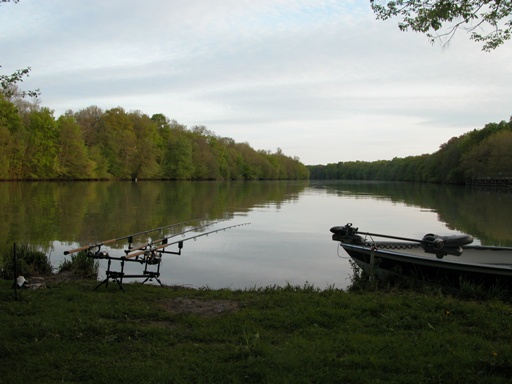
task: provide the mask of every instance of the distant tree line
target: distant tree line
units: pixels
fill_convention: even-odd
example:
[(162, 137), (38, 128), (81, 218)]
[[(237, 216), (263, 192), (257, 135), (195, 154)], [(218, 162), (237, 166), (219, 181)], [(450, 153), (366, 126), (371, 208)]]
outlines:
[(341, 162), (322, 165), (308, 166), (311, 179), (340, 179), (363, 180), (414, 181), (461, 184), (470, 183), (478, 179), (512, 177), (512, 117), (509, 122), (489, 123), (483, 129), (470, 131), (458, 137), (454, 137), (446, 143), (441, 145), (437, 152), (430, 154), (370, 162), (360, 161)]
[(237, 143), (232, 139), (218, 136), (203, 126), (187, 127), (161, 114), (149, 116), (139, 111), (127, 112), (120, 107), (104, 111), (98, 107), (92, 106), (75, 112), (69, 111), (56, 119), (52, 110), (38, 106), (38, 100), (31, 102), (24, 100), (24, 95), (16, 92), (8, 94), (0, 92), (0, 180), (32, 180), (135, 179), (216, 180), (305, 179), (309, 177), (308, 168), (297, 159), (285, 156), (279, 148), (274, 152), (253, 149), (248, 143)]

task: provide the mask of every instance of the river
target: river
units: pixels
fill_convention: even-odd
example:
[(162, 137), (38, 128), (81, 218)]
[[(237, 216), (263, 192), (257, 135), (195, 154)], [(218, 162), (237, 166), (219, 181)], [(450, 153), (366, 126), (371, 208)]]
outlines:
[[(161, 270), (161, 283), (218, 289), (227, 288), (236, 289), (308, 284), (323, 289), (328, 287), (345, 288), (349, 285), (352, 270), (346, 254), (331, 239), (329, 227), (351, 223), (360, 230), (421, 239), (426, 233), (446, 234), (467, 233), (475, 236), (475, 243), (512, 246), (512, 190), (408, 183), (370, 182), (271, 181), (251, 182), (182, 182), (140, 181), (133, 182), (0, 182), (0, 230), (3, 245), (15, 243), (29, 243), (39, 247), (49, 254), (53, 265), (57, 267), (65, 257), (63, 251), (78, 247), (190, 220), (195, 221), (134, 238), (135, 244), (189, 230), (181, 239), (231, 226), (236, 227), (184, 242), (181, 255), (164, 255)], [(122, 256), (127, 245), (126, 239), (104, 247), (111, 255)], [(192, 231), (193, 226), (210, 225), (198, 232)], [(106, 265), (102, 260), (100, 278), (104, 277)], [(139, 264), (131, 263), (130, 268), (140, 268)]]

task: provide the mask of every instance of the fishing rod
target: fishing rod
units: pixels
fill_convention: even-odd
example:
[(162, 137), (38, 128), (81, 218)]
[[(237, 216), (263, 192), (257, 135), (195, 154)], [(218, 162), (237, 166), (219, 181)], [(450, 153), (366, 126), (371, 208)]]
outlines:
[[(200, 219), (193, 219), (173, 224), (152, 229), (125, 236), (108, 240), (102, 241), (98, 243), (77, 248), (69, 250), (64, 252), (64, 255), (66, 255), (86, 250), (89, 250), (96, 247), (100, 247), (104, 245), (116, 242), (121, 240), (128, 239), (145, 234), (156, 231), (181, 225), (195, 221)], [(129, 242), (131, 243), (131, 239)]]
[(166, 241), (169, 239), (182, 235), (189, 232), (196, 231), (200, 229), (206, 228), (215, 224), (228, 220), (229, 219), (223, 219), (221, 220), (215, 221), (205, 225), (192, 228), (179, 233), (164, 237), (161, 239), (155, 240), (139, 246), (131, 248), (126, 249), (125, 252), (127, 254), (134, 251), (139, 250), (145, 249), (147, 247), (151, 247), (156, 243), (162, 243)]
[[(211, 234), (237, 227), (252, 224), (250, 223), (243, 223), (239, 224), (233, 225), (221, 228), (189, 237), (169, 243), (163, 243), (157, 246), (152, 247), (151, 249), (143, 250), (139, 250), (133, 253), (129, 252), (126, 257), (128, 259), (134, 258), (144, 254), (151, 253), (156, 251), (163, 252), (165, 247), (177, 244), (180, 249), (183, 247), (183, 242), (194, 239)], [(162, 249), (162, 251), (159, 250)]]

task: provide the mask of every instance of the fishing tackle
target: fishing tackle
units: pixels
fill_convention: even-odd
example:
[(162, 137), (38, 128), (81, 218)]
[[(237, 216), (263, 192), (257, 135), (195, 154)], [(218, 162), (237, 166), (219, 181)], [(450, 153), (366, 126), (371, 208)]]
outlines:
[(64, 252), (64, 255), (66, 255), (82, 251), (88, 251), (94, 248), (120, 241), (121, 240), (128, 239), (129, 243), (133, 243), (133, 237), (139, 236), (145, 234), (165, 229), (174, 227), (195, 221), (198, 219), (194, 219), (192, 220), (185, 221), (178, 223), (172, 224), (170, 225), (152, 229), (121, 237), (107, 240), (99, 242), (94, 244), (73, 249)]
[[(247, 223), (237, 224), (186, 237), (186, 233), (195, 232), (226, 220), (226, 219), (216, 221), (189, 229), (136, 247), (132, 247), (133, 237), (195, 221), (191, 220), (129, 235), (66, 251), (63, 253), (66, 255), (81, 251), (87, 251), (87, 257), (98, 259), (107, 259), (106, 277), (95, 289), (104, 284), (107, 288), (110, 280), (117, 283), (120, 289), (124, 291), (122, 284), (123, 279), (128, 278), (145, 278), (143, 284), (154, 279), (163, 287), (163, 285), (159, 278), (162, 254), (169, 254), (180, 255), (183, 248), (183, 243), (190, 240), (197, 240), (198, 238), (229, 229), (251, 224)], [(129, 245), (125, 251), (125, 255), (120, 257), (116, 256), (111, 256), (107, 251), (102, 250), (102, 246), (119, 241), (124, 239), (128, 239)], [(137, 262), (144, 265), (144, 269), (142, 273), (138, 274), (127, 274), (124, 269), (126, 262)], [(113, 260), (120, 262), (120, 270), (116, 271), (111, 269)], [(169, 251), (165, 249), (173, 245), (177, 245), (177, 251)], [(182, 235), (182, 239), (171, 242), (169, 240)], [(149, 269), (153, 267), (157, 269)]]

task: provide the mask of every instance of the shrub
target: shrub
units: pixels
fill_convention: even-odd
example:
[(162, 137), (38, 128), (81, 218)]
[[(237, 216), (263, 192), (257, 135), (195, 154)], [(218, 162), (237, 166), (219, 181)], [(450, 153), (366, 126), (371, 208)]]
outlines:
[(98, 261), (87, 256), (87, 251), (83, 251), (71, 256), (71, 260), (65, 260), (61, 262), (58, 268), (58, 273), (69, 272), (76, 276), (87, 278), (92, 278), (97, 279), (98, 275), (99, 265)]
[(45, 253), (38, 250), (34, 247), (26, 244), (15, 244), (3, 247), (0, 252), (0, 264), (2, 267), (0, 271), (0, 277), (4, 279), (14, 279), (14, 248), (16, 247), (17, 270), (17, 274), (27, 277), (38, 275), (47, 275), (52, 273), (52, 266), (48, 258)]

